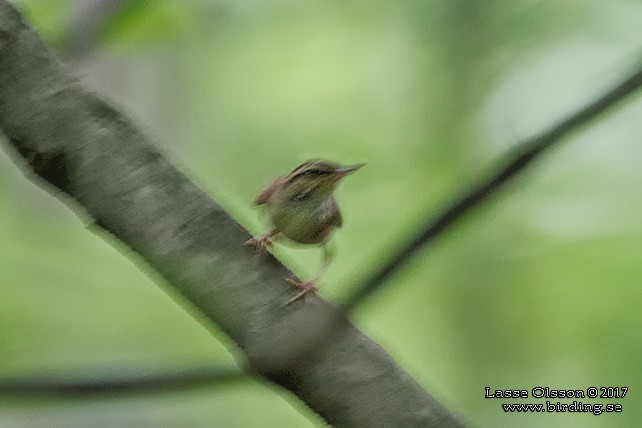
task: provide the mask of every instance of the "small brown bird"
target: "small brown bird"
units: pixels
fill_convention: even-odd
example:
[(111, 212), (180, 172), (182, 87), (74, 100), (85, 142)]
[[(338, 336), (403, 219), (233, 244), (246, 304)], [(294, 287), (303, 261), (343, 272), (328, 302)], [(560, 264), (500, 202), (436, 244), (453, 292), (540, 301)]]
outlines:
[(288, 282), (300, 288), (300, 292), (285, 303), (292, 303), (309, 292), (317, 290), (316, 283), (332, 259), (332, 255), (326, 245), (334, 229), (342, 226), (342, 217), (335, 199), (332, 194), (341, 180), (364, 165), (342, 166), (332, 162), (323, 160), (310, 160), (300, 165), (287, 175), (275, 179), (256, 197), (254, 204), (259, 205), (266, 204), (268, 216), (274, 227), (271, 231), (248, 240), (244, 244), (257, 246), (260, 250), (272, 247), (272, 238), (280, 234), (292, 241), (304, 244), (321, 244), (324, 251), (323, 263), (319, 272), (312, 280), (303, 281), (293, 278), (285, 278)]

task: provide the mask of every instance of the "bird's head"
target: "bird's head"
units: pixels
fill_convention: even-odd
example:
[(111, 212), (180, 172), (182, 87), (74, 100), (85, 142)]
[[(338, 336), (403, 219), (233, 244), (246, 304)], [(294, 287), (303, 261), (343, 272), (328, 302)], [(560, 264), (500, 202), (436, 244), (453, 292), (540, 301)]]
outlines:
[(298, 166), (290, 173), (286, 177), (285, 187), (293, 200), (304, 200), (312, 198), (324, 198), (330, 195), (343, 178), (365, 165), (361, 164), (342, 166), (336, 163), (324, 160), (315, 159), (307, 161)]

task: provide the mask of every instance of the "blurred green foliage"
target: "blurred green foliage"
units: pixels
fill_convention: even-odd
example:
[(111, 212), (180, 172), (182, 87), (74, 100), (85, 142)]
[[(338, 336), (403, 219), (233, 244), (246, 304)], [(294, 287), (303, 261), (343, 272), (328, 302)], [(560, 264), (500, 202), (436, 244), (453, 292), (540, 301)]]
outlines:
[[(482, 175), (496, 157), (530, 135), (560, 120), (621, 77), (640, 49), (642, 5), (636, 1), (448, 0), (404, 0), (399, 2), (259, 0), (217, 1), (195, 0), (122, 1), (120, 6), (98, 14), (90, 2), (65, 0), (24, 0), (17, 2), (33, 24), (88, 85), (130, 115), (182, 169), (255, 233), (266, 228), (249, 202), (268, 180), (315, 156), (347, 163), (367, 161), (369, 165), (344, 183), (337, 194), (344, 213), (344, 227), (336, 236), (337, 257), (324, 280), (321, 294), (332, 300), (343, 296), (444, 203)], [(492, 201), (488, 201), (417, 258), (353, 315), (357, 325), (382, 344), (409, 373), (473, 426), (635, 426), (642, 416), (641, 322), (642, 234), (641, 101), (640, 97), (559, 147)], [(215, 363), (233, 364), (234, 345), (193, 311), (134, 255), (113, 240), (88, 232), (85, 217), (76, 215), (26, 179), (4, 153), (0, 158), (0, 378), (63, 370), (108, 371), (118, 367), (142, 367), (151, 373)], [(269, 385), (254, 383), (132, 398), (20, 400), (0, 396), (0, 426), (290, 426), (323, 425), (298, 401)], [(620, 401), (622, 414), (503, 414), (499, 400), (484, 399), (484, 388), (573, 388), (629, 386), (629, 395)], [(277, 254), (298, 273), (307, 277), (319, 267), (320, 250), (277, 247)], [(93, 29), (92, 49), (78, 59), (70, 43), (77, 27)]]

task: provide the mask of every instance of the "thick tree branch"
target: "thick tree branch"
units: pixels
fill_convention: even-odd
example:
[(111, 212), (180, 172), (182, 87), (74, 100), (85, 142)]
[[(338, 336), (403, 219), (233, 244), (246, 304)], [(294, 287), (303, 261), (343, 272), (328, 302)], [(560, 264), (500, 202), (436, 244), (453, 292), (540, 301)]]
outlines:
[[(459, 422), (398, 366), (382, 348), (358, 331), (338, 311), (316, 296), (288, 306), (282, 304), (293, 292), (282, 280), (289, 272), (272, 258), (259, 266), (255, 263), (252, 250), (242, 244), (250, 236), (214, 202), (164, 159), (141, 132), (119, 113), (83, 89), (6, 0), (0, 0), (0, 128), (23, 159), (40, 178), (63, 192), (57, 194), (64, 202), (93, 218), (95, 222), (132, 249), (131, 257), (152, 267), (187, 300), (232, 338), (243, 351), (253, 372), (259, 373), (293, 392), (331, 424), (354, 427), (399, 426), (460, 426)], [(329, 322), (336, 326), (323, 348), (298, 359), (302, 349), (307, 349)]]
[(446, 229), (498, 191), (507, 183), (530, 165), (549, 149), (571, 133), (585, 126), (600, 115), (606, 112), (642, 87), (642, 65), (639, 65), (633, 72), (610, 90), (594, 101), (547, 130), (527, 140), (499, 161), (491, 170), (496, 172), (487, 174), (487, 178), (475, 184), (466, 192), (446, 206), (439, 214), (429, 220), (422, 230), (406, 244), (383, 265), (363, 280), (341, 306), (344, 311), (350, 311), (383, 285), (387, 279), (415, 255), (417, 251), (436, 240)]

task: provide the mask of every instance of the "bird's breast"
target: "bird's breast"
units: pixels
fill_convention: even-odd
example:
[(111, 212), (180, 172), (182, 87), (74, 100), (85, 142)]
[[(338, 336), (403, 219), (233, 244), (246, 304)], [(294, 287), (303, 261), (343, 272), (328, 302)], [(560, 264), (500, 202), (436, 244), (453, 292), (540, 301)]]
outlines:
[(321, 243), (326, 241), (334, 228), (333, 221), (337, 207), (335, 202), (329, 197), (322, 201), (303, 201), (296, 203), (274, 204), (268, 204), (268, 214), (275, 228), (289, 239), (300, 243), (309, 244)]

